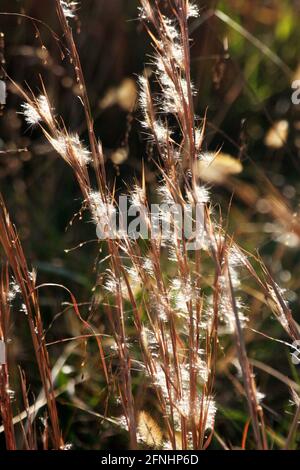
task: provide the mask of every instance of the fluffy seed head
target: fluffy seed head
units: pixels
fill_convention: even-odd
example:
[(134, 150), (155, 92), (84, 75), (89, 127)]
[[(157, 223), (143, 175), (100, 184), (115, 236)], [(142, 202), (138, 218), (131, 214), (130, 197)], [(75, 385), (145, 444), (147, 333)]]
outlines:
[(28, 103), (23, 103), (21, 106), (23, 115), (26, 122), (28, 124), (32, 126), (37, 124), (41, 121), (41, 117), (37, 111), (35, 107)]
[(88, 201), (92, 215), (93, 221), (97, 226), (100, 222), (101, 226), (109, 225), (112, 216), (115, 212), (115, 208), (114, 208), (113, 204), (104, 201), (100, 192), (96, 191), (91, 191), (88, 197)]
[(135, 185), (130, 195), (131, 204), (136, 207), (139, 207), (145, 205), (146, 201), (146, 195), (144, 189), (137, 185)]
[(23, 103), (21, 106), (22, 110), (22, 113), (27, 124), (34, 126), (43, 121), (47, 123), (52, 124), (53, 120), (52, 114), (47, 97), (41, 94), (35, 101)]
[(209, 202), (210, 198), (210, 194), (208, 189), (204, 186), (200, 185), (196, 185), (194, 189), (195, 198), (197, 203), (200, 204), (204, 204)]
[(153, 21), (154, 17), (153, 9), (152, 8), (148, 0), (141, 0), (141, 2), (142, 6), (138, 8), (139, 12), (139, 15), (140, 19), (149, 21)]
[(187, 14), (187, 18), (196, 17), (198, 17), (200, 13), (197, 5), (190, 1), (188, 3)]
[(71, 165), (76, 163), (83, 167), (89, 163), (91, 158), (90, 153), (84, 146), (80, 140), (78, 134), (69, 134), (61, 133), (56, 137), (50, 137), (49, 140), (54, 149)]
[(76, 10), (78, 5), (78, 2), (70, 1), (71, 2), (67, 1), (60, 0), (60, 3), (65, 17), (68, 18), (74, 18), (76, 14)]

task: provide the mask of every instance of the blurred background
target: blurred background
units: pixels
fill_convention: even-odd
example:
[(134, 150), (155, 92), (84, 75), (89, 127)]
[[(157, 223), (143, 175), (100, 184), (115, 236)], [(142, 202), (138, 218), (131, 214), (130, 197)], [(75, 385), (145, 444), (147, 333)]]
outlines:
[[(202, 118), (207, 112), (205, 151), (220, 151), (219, 167), (215, 174), (205, 175), (206, 183), (212, 187), (213, 199), (228, 218), (229, 230), (242, 247), (263, 257), (278, 283), (284, 288), (295, 317), (299, 323), (300, 256), (299, 252), (300, 234), (299, 207), (300, 177), (300, 107), (292, 103), (292, 82), (300, 78), (300, 0), (206, 0), (197, 2), (201, 12), (200, 18), (191, 21), (192, 74), (197, 94), (195, 101), (197, 115)], [(21, 101), (15, 87), (7, 79), (7, 103), (0, 120), (0, 188), (21, 238), (28, 260), (38, 270), (38, 283), (53, 282), (64, 285), (74, 293), (84, 315), (88, 315), (89, 303), (96, 278), (95, 263), (99, 248), (95, 241), (95, 231), (87, 216), (69, 223), (82, 206), (81, 196), (72, 172), (45, 141), (38, 129), (28, 128), (21, 116)], [(76, 20), (72, 23), (86, 81), (95, 123), (96, 132), (103, 144), (109, 180), (120, 190), (140, 179), (143, 162), (149, 187), (155, 187), (157, 176), (139, 122), (140, 114), (136, 104), (137, 94), (136, 79), (148, 65), (152, 46), (138, 18), (137, 0), (82, 0)], [(87, 143), (86, 127), (71, 65), (63, 57), (59, 39), (63, 39), (52, 0), (1, 0), (0, 30), (5, 36), (6, 73), (13, 81), (38, 93), (44, 84), (55, 109), (63, 118), (68, 130), (78, 132)], [(112, 447), (126, 441), (119, 428), (102, 421), (97, 414), (104, 414), (106, 393), (92, 345), (83, 346), (76, 352), (71, 343), (49, 346), (52, 359), (66, 361), (58, 377), (58, 384), (65, 389), (59, 399), (66, 440), (76, 448)], [(299, 384), (299, 368), (292, 365), (287, 348), (261, 336), (248, 329), (247, 344), (250, 357), (255, 361), (259, 387), (267, 394), (262, 403), (267, 411), (275, 447), (280, 447), (290, 421), (288, 387), (263, 369), (266, 363)], [(220, 383), (216, 382), (216, 400), (218, 404), (217, 432), (234, 445), (240, 445), (239, 439), (247, 418), (239, 384), (239, 371), (234, 365), (235, 355), (224, 337), (224, 356), (219, 359)], [(48, 287), (39, 292), (48, 343), (79, 334), (78, 321), (66, 310), (68, 298), (62, 290)], [(39, 393), (31, 348), (23, 317), (17, 308), (12, 320), (14, 343), (12, 360), (25, 369), (33, 398)], [(249, 294), (250, 327), (276, 338), (286, 339), (281, 328), (262, 304), (254, 286), (245, 279), (245, 292)], [(74, 378), (75, 366), (81, 366), (83, 380), (79, 385)], [(138, 382), (135, 386), (141, 395), (142, 387)], [(81, 248), (72, 249), (87, 241)]]

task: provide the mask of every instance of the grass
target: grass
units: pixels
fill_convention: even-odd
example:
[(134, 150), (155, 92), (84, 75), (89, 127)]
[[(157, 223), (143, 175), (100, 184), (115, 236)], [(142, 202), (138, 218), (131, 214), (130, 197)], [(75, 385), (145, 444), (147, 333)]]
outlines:
[[(150, 210), (151, 201), (159, 200), (167, 206), (174, 205), (184, 213), (189, 205), (195, 218), (197, 207), (202, 209), (204, 233), (200, 240), (182, 238), (182, 229), (173, 213), (166, 209), (161, 212), (161, 220), (170, 226), (166, 236), (161, 230), (156, 238), (134, 239), (127, 234), (93, 241), (97, 246), (96, 259), (90, 263), (89, 272), (95, 279), (91, 297), (78, 302), (77, 293), (59, 281), (37, 284), (37, 275), (28, 262), (17, 229), (11, 220), (3, 197), (0, 202), (0, 240), (2, 251), (0, 334), (6, 348), (6, 362), (1, 367), (0, 399), (3, 435), (6, 449), (27, 449), (112, 448), (116, 447), (162, 449), (294, 449), (297, 445), (297, 433), (300, 409), (296, 377), (293, 382), (286, 374), (279, 375), (285, 387), (284, 396), (294, 401), (288, 420), (284, 408), (273, 409), (265, 403), (263, 386), (258, 387), (253, 365), (260, 363), (250, 356), (249, 334), (260, 334), (259, 352), (267, 357), (268, 340), (284, 342), (267, 331), (256, 332), (255, 316), (266, 321), (274, 317), (285, 334), (285, 348), (293, 353), (292, 342), (300, 340), (299, 328), (282, 290), (274, 280), (269, 268), (260, 255), (241, 248), (241, 241), (230, 232), (229, 221), (235, 202), (229, 201), (224, 213), (215, 199), (215, 183), (235, 192), (244, 203), (249, 205), (261, 200), (259, 192), (237, 178), (242, 168), (240, 161), (220, 151), (207, 152), (206, 137), (210, 125), (206, 115), (198, 117), (195, 111), (196, 90), (191, 75), (191, 43), (189, 30), (192, 19), (200, 16), (196, 4), (185, 0), (163, 3), (140, 0), (139, 19), (148, 35), (151, 46), (150, 62), (138, 79), (138, 105), (132, 109), (139, 121), (139, 134), (146, 142), (149, 161), (155, 170), (155, 183), (150, 183), (144, 163), (138, 180), (125, 188), (130, 201), (139, 210), (143, 224), (150, 232), (152, 225)], [(81, 206), (69, 225), (86, 220), (108, 233), (112, 214), (118, 211), (120, 191), (109, 172), (104, 149), (96, 131), (83, 68), (73, 32), (73, 25), (79, 12), (75, 4), (56, 0), (58, 33), (48, 30), (75, 77), (77, 99), (84, 114), (87, 144), (78, 133), (68, 131), (72, 126), (59, 115), (43, 80), (39, 84), (40, 93), (35, 95), (30, 84), (21, 87), (11, 75), (6, 77), (8, 85), (23, 101), (21, 111), (26, 124), (41, 136), (68, 166), (79, 189)], [(28, 385), (28, 371), (10, 359), (10, 341), (16, 330), (20, 341), (27, 335), (38, 395)], [(267, 177), (257, 171), (268, 190), (268, 202), (271, 214), (291, 225), (291, 210)], [(61, 292), (68, 299), (50, 320), (44, 318), (40, 292), (51, 291), (51, 299), (56, 303), (56, 292)], [(107, 438), (91, 436), (85, 420), (90, 418), (96, 421), (98, 431)], [(66, 332), (56, 327), (57, 338), (48, 341), (49, 332), (63, 318), (66, 323)], [(11, 399), (11, 376), (18, 394), (16, 402)], [(22, 334), (15, 329), (15, 314), (24, 327)], [(285, 428), (277, 432), (276, 422), (285, 420)], [(77, 249), (66, 251), (76, 262)], [(299, 225), (294, 217), (292, 230), (297, 233)], [(195, 251), (188, 248), (192, 241), (199, 244)], [(87, 234), (78, 249), (90, 242)], [(265, 51), (273, 60), (275, 56), (266, 46)], [(131, 123), (128, 118), (126, 131), (130, 135)]]

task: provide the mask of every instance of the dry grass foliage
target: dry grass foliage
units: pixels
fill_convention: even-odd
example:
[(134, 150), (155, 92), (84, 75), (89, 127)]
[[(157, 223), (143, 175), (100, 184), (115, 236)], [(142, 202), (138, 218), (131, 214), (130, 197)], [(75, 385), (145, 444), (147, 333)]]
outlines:
[[(214, 390), (216, 367), (221, 334), (230, 334), (235, 345), (242, 374), (244, 392), (248, 405), (252, 431), (257, 449), (268, 449), (268, 442), (264, 414), (258, 395), (252, 367), (247, 355), (244, 333), (248, 312), (240, 297), (240, 270), (253, 277), (270, 307), (292, 340), (299, 339), (299, 329), (281, 292), (260, 259), (261, 275), (252, 268), (250, 256), (242, 251), (226, 232), (226, 224), (214, 209), (211, 192), (200, 177), (199, 164), (206, 174), (218, 156), (202, 150), (206, 119), (195, 116), (193, 101), (196, 92), (190, 74), (190, 53), (189, 20), (199, 14), (198, 8), (190, 0), (173, 0), (165, 12), (157, 1), (141, 0), (139, 16), (149, 34), (152, 45), (151, 70), (139, 77), (139, 104), (142, 115), (141, 124), (144, 132), (158, 156), (160, 177), (158, 196), (162, 202), (179, 204), (184, 210), (186, 204), (203, 204), (205, 218), (205, 233), (200, 250), (188, 251), (185, 240), (177, 233), (176, 220), (170, 216), (171, 236), (152, 239), (144, 246), (128, 237), (104, 241), (108, 254), (103, 262), (97, 264), (99, 284), (110, 300), (104, 308), (109, 327), (105, 334), (112, 335), (118, 359), (118, 374), (113, 374), (106, 363), (98, 330), (81, 319), (87, 329), (97, 338), (103, 374), (114, 393), (118, 393), (124, 416), (120, 422), (129, 432), (131, 449), (141, 446), (168, 449), (207, 449), (213, 439), (217, 407)], [(84, 208), (89, 210), (92, 222), (109, 220), (109, 210), (118, 210), (113, 187), (106, 178), (102, 146), (96, 135), (83, 73), (72, 30), (72, 23), (77, 7), (75, 2), (55, 1), (64, 42), (63, 47), (74, 69), (89, 135), (89, 149), (82, 143), (79, 136), (68, 132), (68, 125), (57, 115), (45, 89), (40, 97), (19, 88), (24, 101), (22, 109), (26, 122), (39, 128), (54, 149), (72, 169), (81, 191)], [(46, 399), (48, 416), (42, 441), (45, 448), (64, 448), (56, 403), (49, 356), (45, 342), (42, 316), (39, 305), (36, 275), (28, 266), (17, 231), (10, 219), (2, 198), (0, 204), (0, 240), (5, 260), (1, 271), (0, 302), (0, 338), (6, 345), (11, 313), (8, 298), (14, 290), (22, 297), (43, 389)], [(16, 449), (12, 409), (9, 398), (9, 360), (1, 366), (0, 409), (8, 449)], [(133, 363), (138, 375), (156, 395), (160, 417), (155, 417), (142, 408), (138, 410), (133, 385)], [(29, 410), (27, 424), (23, 426), (24, 447), (37, 448), (33, 417)], [(135, 205), (149, 205), (145, 180), (130, 189), (130, 196)], [(128, 317), (125, 312), (125, 300), (130, 302), (135, 332), (128, 325)], [(21, 372), (25, 411), (29, 407), (26, 394), (25, 374)], [(172, 275), (166, 270), (166, 256), (172, 268)], [(133, 339), (138, 341), (138, 351), (130, 346)], [(150, 228), (148, 211), (144, 216)], [(136, 296), (137, 285), (142, 295)], [(289, 436), (287, 446), (291, 444), (293, 438)]]

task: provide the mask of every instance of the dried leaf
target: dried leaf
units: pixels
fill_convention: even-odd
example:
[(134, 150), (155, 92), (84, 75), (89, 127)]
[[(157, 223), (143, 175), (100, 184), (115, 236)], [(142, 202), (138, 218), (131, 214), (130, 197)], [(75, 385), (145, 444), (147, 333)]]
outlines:
[(121, 108), (125, 110), (126, 111), (131, 112), (134, 108), (135, 104), (137, 100), (137, 89), (135, 81), (129, 78), (125, 78), (122, 82), (120, 86), (117, 90), (117, 101)]
[(99, 103), (99, 107), (103, 110), (117, 104), (123, 109), (128, 112), (131, 112), (134, 108), (135, 104), (137, 100), (137, 90), (136, 83), (131, 78), (125, 78), (121, 83), (119, 87), (110, 88), (107, 92), (105, 96), (101, 99)]
[(289, 125), (288, 121), (284, 120), (280, 120), (280, 121), (275, 122), (273, 126), (270, 128), (265, 137), (264, 141), (265, 145), (271, 148), (277, 149), (282, 148), (285, 144), (287, 140), (288, 137)]
[(217, 154), (206, 154), (203, 159), (200, 159), (197, 163), (197, 173), (200, 178), (207, 182), (220, 183), (224, 181), (228, 176), (241, 173), (243, 169), (241, 162), (237, 159), (228, 154), (222, 153), (221, 152)]
[(111, 159), (114, 164), (116, 165), (120, 165), (126, 161), (128, 157), (128, 148), (126, 147), (121, 147), (117, 149), (111, 154)]

